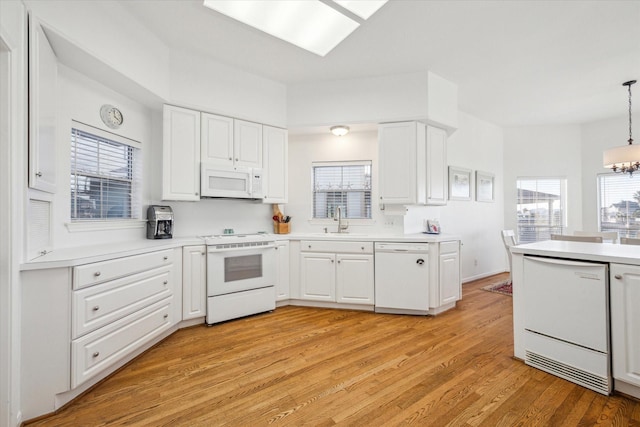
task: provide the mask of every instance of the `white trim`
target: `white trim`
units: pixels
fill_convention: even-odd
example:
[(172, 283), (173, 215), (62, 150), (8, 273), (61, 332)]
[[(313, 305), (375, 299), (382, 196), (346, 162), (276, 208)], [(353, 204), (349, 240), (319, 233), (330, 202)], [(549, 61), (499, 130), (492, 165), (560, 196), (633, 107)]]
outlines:
[(108, 221), (81, 221), (65, 223), (65, 227), (71, 232), (101, 231), (106, 230), (129, 229), (134, 229), (145, 228), (147, 221), (145, 220), (112, 220)]
[(84, 132), (106, 139), (113, 141), (136, 148), (141, 149), (142, 147), (142, 143), (138, 141), (113, 133), (83, 123), (72, 119), (72, 129), (77, 129)]

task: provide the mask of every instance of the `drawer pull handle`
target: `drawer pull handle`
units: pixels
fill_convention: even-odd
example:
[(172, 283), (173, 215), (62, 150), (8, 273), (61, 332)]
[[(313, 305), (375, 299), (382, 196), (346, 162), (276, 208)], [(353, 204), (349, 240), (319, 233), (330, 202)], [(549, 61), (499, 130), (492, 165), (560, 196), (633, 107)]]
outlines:
[(164, 314), (163, 318), (166, 319), (168, 318), (168, 314)]
[(424, 260), (423, 259), (419, 259), (415, 262), (419, 265), (423, 265), (424, 264)]
[(169, 284), (168, 283), (168, 280), (166, 280), (162, 283), (165, 285)]
[(101, 308), (98, 306), (94, 306), (93, 309), (93, 311), (97, 311)]
[(622, 279), (622, 275), (616, 274), (618, 275), (613, 276), (617, 279), (620, 280)]
[(100, 271), (96, 271), (94, 274), (95, 277), (99, 277), (101, 274), (101, 272)]
[(97, 352), (94, 352), (92, 356), (95, 358), (97, 358), (100, 354), (100, 353), (96, 351)]
[(163, 258), (165, 261), (168, 260), (168, 256), (164, 256)]
[(37, 178), (38, 176), (39, 178), (43, 176), (44, 175), (40, 172), (38, 172), (35, 174)]

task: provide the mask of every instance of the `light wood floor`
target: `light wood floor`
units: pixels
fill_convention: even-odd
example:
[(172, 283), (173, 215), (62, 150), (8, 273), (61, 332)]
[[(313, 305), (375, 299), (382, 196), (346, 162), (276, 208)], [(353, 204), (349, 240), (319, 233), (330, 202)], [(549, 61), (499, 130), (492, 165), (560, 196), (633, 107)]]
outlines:
[(332, 425), (380, 426), (413, 424), (423, 426), (513, 426), (640, 425), (640, 403), (621, 396), (606, 397), (530, 367), (512, 358), (512, 299), (508, 296), (482, 291), (481, 287), (499, 278), (494, 277), (463, 285), (463, 298), (456, 309), (434, 317), (385, 315), (362, 312), (290, 307), (209, 327), (199, 326), (181, 330), (169, 337), (57, 414), (29, 425), (34, 426), (188, 426)]

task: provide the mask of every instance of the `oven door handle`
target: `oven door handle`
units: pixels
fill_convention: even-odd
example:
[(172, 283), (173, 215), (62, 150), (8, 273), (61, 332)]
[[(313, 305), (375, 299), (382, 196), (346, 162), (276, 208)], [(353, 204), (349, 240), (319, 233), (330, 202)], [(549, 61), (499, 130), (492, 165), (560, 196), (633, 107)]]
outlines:
[(212, 246), (208, 246), (207, 252), (214, 253), (231, 252), (248, 251), (268, 249), (274, 248), (277, 246), (274, 244), (269, 244), (271, 245), (257, 246), (236, 247), (234, 248), (222, 248), (218, 249)]

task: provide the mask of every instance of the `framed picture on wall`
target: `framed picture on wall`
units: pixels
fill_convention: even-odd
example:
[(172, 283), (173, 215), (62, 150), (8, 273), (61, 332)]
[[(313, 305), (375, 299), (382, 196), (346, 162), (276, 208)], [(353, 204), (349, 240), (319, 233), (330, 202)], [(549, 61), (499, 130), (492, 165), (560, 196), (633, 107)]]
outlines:
[(449, 166), (449, 200), (471, 200), (471, 188), (472, 170), (451, 166)]
[(489, 172), (476, 171), (476, 200), (480, 202), (494, 202), (495, 198), (494, 181), (494, 174), (488, 173)]

